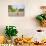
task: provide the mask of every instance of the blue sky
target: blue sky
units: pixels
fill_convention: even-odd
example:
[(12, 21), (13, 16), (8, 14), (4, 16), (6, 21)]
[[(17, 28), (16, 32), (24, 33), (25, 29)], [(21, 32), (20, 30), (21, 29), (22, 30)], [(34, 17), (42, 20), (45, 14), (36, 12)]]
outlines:
[(17, 3), (12, 5), (14, 8), (18, 8), (18, 9), (26, 7), (23, 5), (25, 4), (20, 3)]

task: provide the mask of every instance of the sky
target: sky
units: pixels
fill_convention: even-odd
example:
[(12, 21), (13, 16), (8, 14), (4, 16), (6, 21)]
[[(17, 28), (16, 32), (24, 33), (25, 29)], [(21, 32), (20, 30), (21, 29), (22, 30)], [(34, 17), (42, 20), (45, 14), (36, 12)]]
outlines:
[(18, 9), (26, 7), (23, 5), (25, 4), (20, 3), (16, 3), (12, 5), (14, 8), (18, 8)]

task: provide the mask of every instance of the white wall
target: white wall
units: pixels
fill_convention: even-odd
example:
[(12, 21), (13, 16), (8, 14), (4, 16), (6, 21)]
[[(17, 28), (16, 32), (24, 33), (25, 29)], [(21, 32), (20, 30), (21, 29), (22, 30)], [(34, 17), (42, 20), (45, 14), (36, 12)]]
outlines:
[[(14, 0), (10, 0), (12, 1), (6, 0), (0, 0), (0, 31), (1, 35), (3, 32), (4, 35), (4, 29), (6, 25), (15, 25), (17, 28), (19, 32), (18, 34), (20, 37), (22, 33), (24, 36), (31, 36), (31, 34), (36, 33), (36, 29), (42, 29), (41, 26), (40, 28), (37, 22), (36, 23), (35, 17), (36, 15), (41, 13), (40, 8), (38, 8), (42, 5), (46, 5), (46, 0), (19, 0), (21, 1), (17, 0), (16, 1)], [(9, 17), (8, 14), (8, 4), (15, 4), (15, 2), (19, 3), (23, 3), (25, 6), (25, 16), (23, 17)], [(43, 29), (44, 29), (44, 28), (43, 27)], [(45, 28), (45, 30), (46, 30), (46, 29)], [(2, 32), (2, 33), (1, 33), (1, 32)]]

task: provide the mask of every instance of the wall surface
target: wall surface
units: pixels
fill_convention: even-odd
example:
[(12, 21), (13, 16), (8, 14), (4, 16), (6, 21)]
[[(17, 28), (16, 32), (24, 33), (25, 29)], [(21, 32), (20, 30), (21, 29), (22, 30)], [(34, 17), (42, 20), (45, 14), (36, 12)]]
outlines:
[[(31, 35), (38, 34), (37, 36), (41, 37), (41, 36), (43, 33), (41, 34), (42, 33), (37, 33), (36, 31), (37, 29), (41, 29), (46, 30), (45, 28), (40, 27), (36, 21), (35, 16), (41, 13), (40, 6), (45, 5), (46, 5), (46, 0), (9, 0), (11, 1), (7, 0), (0, 0), (0, 34), (4, 34), (5, 29), (4, 31), (6, 25), (15, 25), (17, 27), (18, 31), (19, 31), (18, 36), (21, 36), (23, 33), (24, 36), (28, 36), (29, 37), (30, 36), (31, 38)], [(9, 17), (8, 14), (8, 5), (11, 4), (15, 4), (16, 3), (23, 3), (25, 6), (25, 16), (23, 17)], [(40, 36), (39, 36), (39, 35), (40, 35)]]

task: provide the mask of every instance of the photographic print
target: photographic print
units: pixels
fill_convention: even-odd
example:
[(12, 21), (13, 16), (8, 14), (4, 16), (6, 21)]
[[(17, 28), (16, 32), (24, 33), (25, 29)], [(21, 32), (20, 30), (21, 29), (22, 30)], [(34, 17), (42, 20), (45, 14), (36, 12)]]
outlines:
[(11, 16), (24, 16), (24, 5), (22, 4), (15, 4), (13, 5), (8, 5), (8, 15)]

